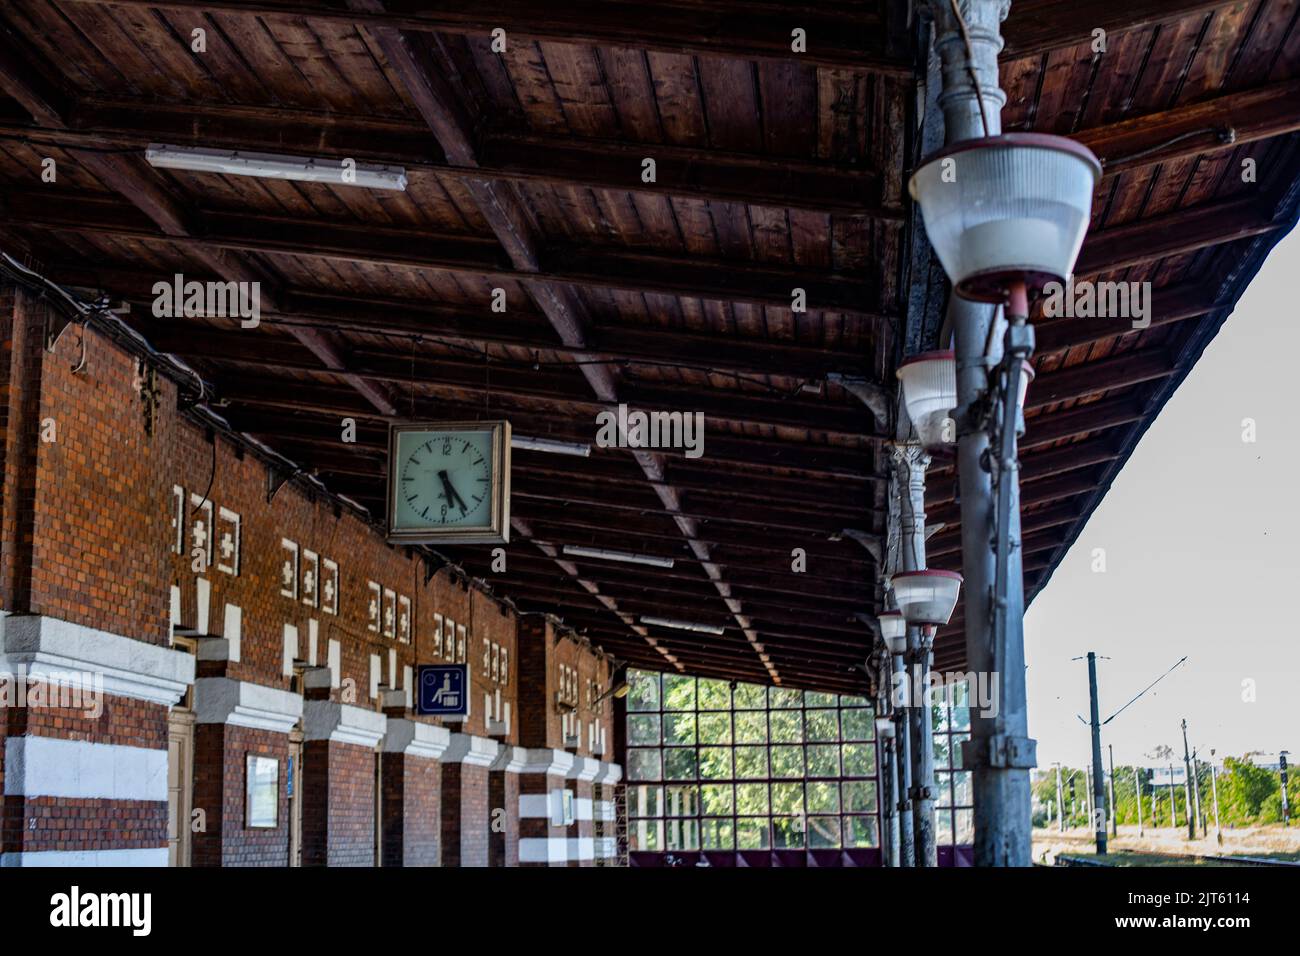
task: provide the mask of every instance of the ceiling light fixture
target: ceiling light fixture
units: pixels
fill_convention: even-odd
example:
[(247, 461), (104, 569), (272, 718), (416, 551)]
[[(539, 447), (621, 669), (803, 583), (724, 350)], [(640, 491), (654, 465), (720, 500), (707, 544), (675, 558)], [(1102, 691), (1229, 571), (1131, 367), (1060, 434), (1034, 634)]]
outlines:
[(404, 167), (357, 163), (350, 159), (342, 160), (159, 144), (149, 144), (144, 157), (150, 164), (157, 168), (323, 183), (379, 189), (404, 191), (408, 182)]
[(513, 448), (549, 453), (575, 456), (580, 457), (589, 457), (591, 450), (591, 445), (582, 443), (561, 441), (552, 439), (523, 436), (516, 434), (512, 436), (511, 443)]
[(674, 558), (640, 554), (583, 546), (563, 545), (563, 553), (568, 556), (590, 558), (665, 568), (672, 568), (675, 562)]
[(725, 634), (725, 628), (720, 626), (659, 617), (642, 615), (639, 619), (641, 623), (647, 625), (719, 635)]

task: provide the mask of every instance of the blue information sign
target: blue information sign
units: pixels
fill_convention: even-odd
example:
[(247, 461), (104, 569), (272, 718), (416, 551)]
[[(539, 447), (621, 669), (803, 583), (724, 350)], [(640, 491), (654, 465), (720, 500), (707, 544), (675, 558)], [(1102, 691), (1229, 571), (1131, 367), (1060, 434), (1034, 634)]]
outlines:
[(423, 715), (442, 716), (463, 715), (467, 714), (468, 692), (468, 666), (464, 664), (447, 665), (422, 665), (418, 666), (416, 712)]

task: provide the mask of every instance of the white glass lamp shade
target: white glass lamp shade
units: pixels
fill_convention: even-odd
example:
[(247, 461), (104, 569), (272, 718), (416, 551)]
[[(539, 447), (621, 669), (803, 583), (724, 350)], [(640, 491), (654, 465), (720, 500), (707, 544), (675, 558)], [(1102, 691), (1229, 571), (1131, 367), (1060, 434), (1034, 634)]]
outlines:
[(906, 650), (907, 622), (900, 611), (887, 611), (880, 614), (878, 618), (882, 636), (891, 654), (903, 654)]
[(918, 437), (924, 447), (932, 453), (953, 453), (956, 440), (955, 428), (951, 423), (951, 413), (957, 404), (955, 354), (952, 350), (921, 353), (901, 361), (897, 374), (902, 384), (904, 402)]
[(914, 173), (909, 186), (912, 197), (920, 204), (928, 238), (959, 296), (977, 301), (1002, 302), (1008, 282), (1023, 279), (1032, 291), (1051, 281), (1064, 282), (1073, 270), (1090, 221), (1094, 189), (1101, 179), (1101, 165), (1093, 153), (1081, 144), (1062, 137), (1030, 133), (1018, 133), (963, 141), (935, 154)]
[(891, 588), (896, 602), (908, 625), (925, 626), (938, 626), (947, 624), (951, 617), (959, 595), (962, 577), (958, 572), (939, 570), (924, 570), (898, 573), (891, 578)]
[(891, 738), (895, 735), (895, 728), (893, 719), (885, 717), (877, 717), (875, 723), (877, 737), (882, 739)]

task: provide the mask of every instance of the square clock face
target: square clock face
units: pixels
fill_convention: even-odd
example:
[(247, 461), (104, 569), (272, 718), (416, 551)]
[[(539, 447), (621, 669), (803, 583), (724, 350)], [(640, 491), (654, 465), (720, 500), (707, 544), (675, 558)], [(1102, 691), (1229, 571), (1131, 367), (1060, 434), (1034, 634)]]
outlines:
[(510, 425), (505, 421), (489, 422), (414, 423), (390, 426), (388, 490), (388, 537), (392, 542), (457, 544), (502, 543), (509, 541)]

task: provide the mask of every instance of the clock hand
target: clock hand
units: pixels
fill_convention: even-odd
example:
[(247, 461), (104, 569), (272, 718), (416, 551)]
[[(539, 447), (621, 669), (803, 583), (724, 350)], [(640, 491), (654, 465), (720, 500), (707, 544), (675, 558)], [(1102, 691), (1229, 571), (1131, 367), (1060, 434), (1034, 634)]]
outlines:
[(451, 483), (446, 470), (441, 470), (439, 475), (444, 487), (444, 497), (447, 501), (449, 506), (455, 504), (459, 506), (464, 515), (467, 511), (467, 507)]

